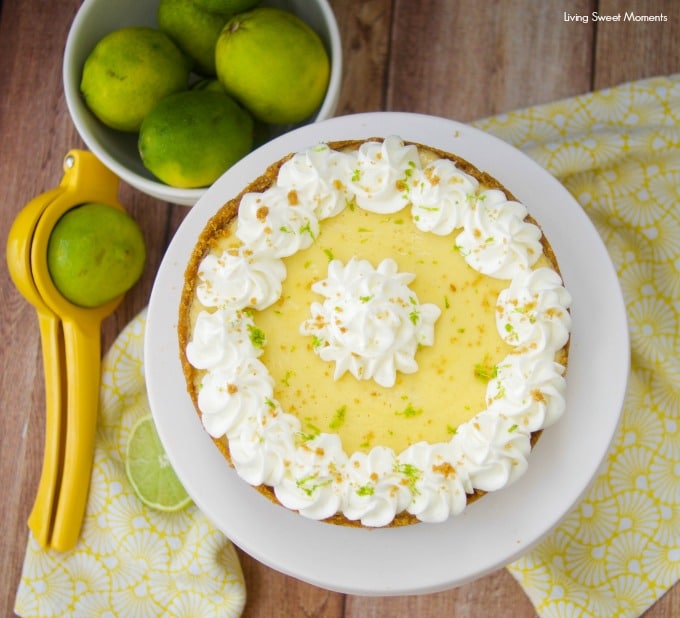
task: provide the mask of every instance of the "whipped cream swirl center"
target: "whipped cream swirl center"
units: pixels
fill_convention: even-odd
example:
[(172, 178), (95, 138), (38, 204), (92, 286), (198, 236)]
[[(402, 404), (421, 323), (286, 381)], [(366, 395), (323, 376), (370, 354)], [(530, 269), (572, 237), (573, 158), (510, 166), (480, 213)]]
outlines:
[(434, 323), (442, 312), (435, 304), (421, 304), (408, 285), (416, 276), (410, 273), (399, 273), (397, 263), (389, 258), (382, 260), (376, 269), (368, 260), (352, 259), (345, 265), (339, 260), (330, 261), (328, 277), (314, 284), (311, 290), (325, 297), (324, 303), (315, 302), (311, 306), (311, 317), (304, 321), (300, 328), (301, 334), (314, 336), (314, 350), (322, 360), (335, 362), (334, 379), (338, 379), (348, 371), (356, 378), (362, 380), (372, 379), (381, 386), (390, 387), (394, 385), (397, 371), (414, 374), (418, 367), (414, 357), (419, 345), (432, 345), (434, 338)]

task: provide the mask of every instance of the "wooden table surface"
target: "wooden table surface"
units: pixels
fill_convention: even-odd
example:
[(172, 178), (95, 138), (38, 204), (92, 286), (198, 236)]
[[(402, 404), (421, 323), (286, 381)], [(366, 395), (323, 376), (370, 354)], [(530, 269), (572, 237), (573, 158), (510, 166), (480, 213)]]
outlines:
[[(680, 0), (330, 0), (339, 24), (344, 51), (343, 87), (338, 114), (382, 110), (421, 112), (466, 121), (579, 94), (636, 79), (680, 72)], [(4, 242), (16, 213), (34, 196), (57, 185), (62, 175), (62, 160), (68, 149), (84, 147), (68, 115), (61, 84), (61, 60), (68, 29), (81, 0), (0, 0), (0, 235)], [(3, 489), (0, 510), (0, 615), (11, 615), (27, 539), (26, 519), (32, 504), (41, 467), (44, 426), (44, 390), (40, 344), (35, 313), (13, 287), (4, 260), (0, 269), (0, 398), (0, 485)], [(328, 592), (273, 571), (241, 553), (249, 598), (244, 616), (321, 616), (325, 617), (450, 616), (536, 616), (522, 589), (504, 569), (454, 590), (423, 596), (368, 598)], [(103, 344), (105, 350), (125, 324), (147, 304), (154, 276), (168, 242), (188, 210), (184, 207), (162, 203), (123, 185), (119, 197), (143, 228), (148, 248), (148, 264), (142, 281), (129, 293), (119, 310), (103, 324)], [(565, 21), (564, 13), (612, 15), (631, 9), (648, 15), (664, 14), (669, 18), (664, 23), (584, 23)], [(680, 588), (678, 584), (644, 615), (655, 618), (680, 616)]]

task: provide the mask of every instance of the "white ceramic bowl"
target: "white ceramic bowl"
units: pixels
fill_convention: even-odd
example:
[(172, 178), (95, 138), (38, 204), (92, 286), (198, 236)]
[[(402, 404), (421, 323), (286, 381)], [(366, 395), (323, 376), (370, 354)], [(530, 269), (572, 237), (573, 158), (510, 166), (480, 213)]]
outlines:
[[(105, 126), (90, 111), (85, 104), (79, 89), (83, 65), (87, 57), (98, 41), (107, 34), (119, 28), (137, 25), (157, 27), (156, 15), (158, 0), (85, 0), (74, 18), (66, 43), (63, 62), (63, 79), (65, 96), (69, 112), (79, 134), (89, 149), (110, 169), (124, 181), (135, 188), (160, 200), (182, 205), (191, 206), (204, 194), (206, 189), (184, 189), (171, 187), (159, 181), (143, 165), (137, 149), (137, 134), (116, 131)], [(333, 116), (338, 102), (342, 68), (342, 52), (339, 32), (335, 18), (327, 0), (263, 0), (262, 5), (275, 6), (289, 10), (301, 17), (319, 34), (331, 58), (331, 75), (326, 95), (312, 122), (323, 120)]]

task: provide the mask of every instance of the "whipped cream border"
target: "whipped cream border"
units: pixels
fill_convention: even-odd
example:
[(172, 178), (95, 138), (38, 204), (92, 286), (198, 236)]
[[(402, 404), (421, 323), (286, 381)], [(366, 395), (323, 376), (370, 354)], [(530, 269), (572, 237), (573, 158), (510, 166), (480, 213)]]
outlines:
[[(478, 181), (447, 159), (437, 159), (422, 166), (416, 146), (391, 135), (383, 141), (365, 141), (356, 152), (342, 153), (322, 144), (297, 153), (283, 165), (271, 190), (243, 197), (251, 216), (238, 217), (237, 234), (244, 246), (209, 260), (214, 268), (208, 273), (199, 266), (198, 298), (216, 311), (200, 313), (185, 354), (194, 367), (205, 370), (197, 401), (204, 427), (213, 438), (226, 436), (235, 471), (249, 484), (271, 486), (280, 504), (309, 518), (323, 520), (339, 513), (368, 527), (386, 526), (404, 510), (424, 522), (441, 522), (465, 510), (468, 494), (497, 490), (515, 481), (526, 471), (532, 433), (555, 422), (565, 410), (565, 367), (555, 360), (556, 353), (566, 345), (570, 330), (570, 296), (553, 268), (531, 269), (542, 253), (540, 228), (526, 220), (526, 208), (496, 189), (480, 189)], [(253, 308), (262, 309), (279, 299), (285, 274), (284, 258), (314, 243), (320, 221), (339, 213), (349, 201), (374, 213), (393, 213), (410, 206), (414, 223), (422, 232), (447, 235), (457, 230), (456, 245), (470, 267), (483, 274), (511, 281), (497, 297), (497, 332), (514, 350), (495, 367), (486, 387), (486, 407), (458, 428), (449, 441), (438, 443), (417, 442), (400, 453), (379, 445), (366, 452), (345, 453), (338, 434), (303, 435), (299, 418), (283, 410), (273, 395), (273, 380), (260, 360), (262, 339), (247, 311), (249, 297)], [(272, 214), (286, 234), (270, 234), (270, 204), (275, 204)], [(225, 278), (224, 273), (242, 272), (242, 279)], [(268, 277), (262, 277), (262, 264), (270, 265)], [(297, 230), (291, 225), (297, 218), (303, 222)], [(215, 347), (226, 346), (225, 354)]]

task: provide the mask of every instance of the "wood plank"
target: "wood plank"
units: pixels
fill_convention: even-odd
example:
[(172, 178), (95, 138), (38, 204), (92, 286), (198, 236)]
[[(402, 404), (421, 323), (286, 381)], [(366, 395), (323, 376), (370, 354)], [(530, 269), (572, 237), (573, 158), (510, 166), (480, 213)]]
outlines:
[(247, 584), (247, 604), (242, 618), (252, 618), (268, 616), (282, 616), (316, 618), (340, 618), (344, 616), (344, 595), (319, 588), (290, 577), (264, 566), (242, 551), (238, 550), (242, 567)]
[(345, 618), (381, 618), (391, 616), (416, 616), (420, 618), (438, 618), (442, 616), (454, 618), (477, 618), (481, 616), (508, 616), (512, 613), (513, 618), (532, 618), (537, 614), (528, 599), (507, 570), (501, 569), (479, 580), (448, 591), (424, 595), (385, 597), (358, 597), (348, 596)]
[[(405, 0), (397, 0), (391, 47), (387, 109), (432, 114), (462, 121), (466, 121), (586, 92), (591, 84), (591, 58), (594, 36), (594, 27), (575, 28), (563, 20), (564, 1), (560, 0), (536, 2), (532, 0), (514, 0), (506, 2), (480, 2), (476, 0), (428, 0), (416, 3)], [(568, 4), (573, 10), (587, 12), (594, 6), (593, 0), (578, 0)]]
[[(3, 197), (0, 237), (6, 239), (15, 213), (39, 193), (56, 186), (62, 175), (61, 161), (65, 153), (64, 145), (75, 139), (75, 130), (64, 113), (60, 114), (63, 122), (53, 122), (54, 109), (65, 111), (62, 95), (60, 62), (52, 61), (61, 57), (63, 41), (68, 30), (67, 18), (74, 12), (73, 3), (54, 1), (49, 10), (62, 16), (53, 20), (36, 20), (33, 8), (29, 3), (3, 3), (0, 24), (0, 82), (3, 91), (0, 101), (0, 133), (2, 137), (0, 175)], [(4, 258), (0, 278), (0, 300), (2, 304), (2, 343), (0, 371), (0, 392), (2, 396), (2, 414), (0, 420), (0, 480), (3, 488), (0, 515), (4, 530), (0, 538), (2, 565), (0, 569), (0, 615), (10, 616), (24, 558), (27, 535), (26, 520), (33, 503), (42, 464), (45, 400), (42, 359), (35, 312), (19, 294), (11, 283)]]
[(340, 99), (336, 116), (360, 112), (385, 110), (385, 93), (387, 88), (390, 27), (392, 19), (392, 0), (363, 0), (359, 2), (349, 2), (345, 0), (329, 0), (334, 12), (342, 40), (343, 56), (343, 74)]
[[(600, 89), (647, 77), (671, 74), (680, 71), (680, 3), (676, 0), (600, 0), (599, 16), (621, 16), (621, 21), (611, 22), (599, 22), (597, 33), (597, 43), (595, 59), (595, 70), (594, 89)], [(638, 21), (626, 20), (626, 13), (634, 13), (637, 17), (646, 16), (666, 17), (665, 21)]]

